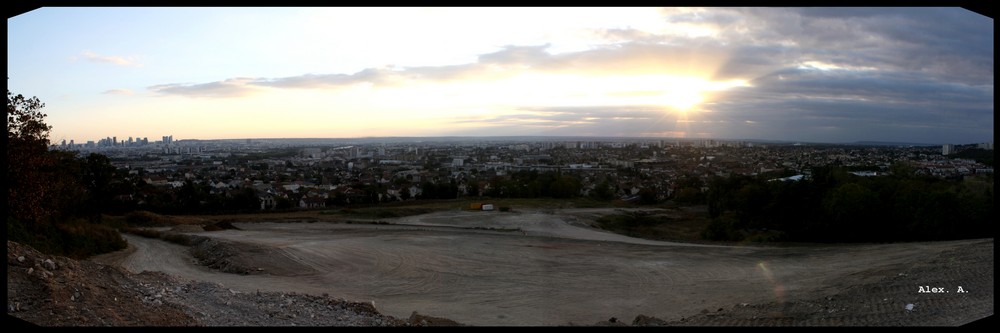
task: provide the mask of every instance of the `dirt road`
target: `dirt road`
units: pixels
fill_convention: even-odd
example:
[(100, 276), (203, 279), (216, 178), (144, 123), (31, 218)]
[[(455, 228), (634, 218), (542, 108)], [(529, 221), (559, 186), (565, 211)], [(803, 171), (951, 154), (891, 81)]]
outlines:
[[(134, 250), (119, 262), (130, 271), (161, 271), (186, 279), (217, 282), (235, 290), (288, 291), (318, 294), (325, 293), (359, 301), (373, 300), (381, 313), (404, 318), (414, 311), (473, 325), (587, 325), (612, 317), (628, 319), (640, 314), (672, 321), (710, 311), (733, 308), (734, 304), (776, 304), (827, 297), (859, 285), (874, 285), (914, 270), (922, 261), (984, 240), (900, 244), (761, 247), (712, 246), (663, 242), (632, 238), (588, 228), (567, 214), (451, 211), (384, 220), (390, 225), (319, 223), (235, 223), (240, 230), (195, 233), (213, 238), (274, 249), (271, 255), (247, 258), (271, 274), (239, 275), (219, 272), (198, 265), (184, 247), (161, 241), (126, 235)], [(953, 294), (960, 282), (972, 290), (965, 295), (990, 308), (978, 310), (992, 315), (992, 243), (989, 239), (989, 277), (978, 277), (977, 282), (940, 280), (918, 281), (909, 288), (886, 290), (886, 311), (907, 312), (905, 305), (928, 296), (917, 292), (920, 284), (949, 288)]]

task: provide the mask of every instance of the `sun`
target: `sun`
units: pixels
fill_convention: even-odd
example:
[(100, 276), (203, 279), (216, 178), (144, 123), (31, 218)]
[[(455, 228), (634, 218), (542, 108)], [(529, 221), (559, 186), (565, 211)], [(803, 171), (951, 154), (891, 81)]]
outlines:
[(700, 91), (693, 89), (675, 89), (664, 94), (664, 104), (678, 112), (685, 113), (705, 100)]
[(659, 97), (659, 103), (667, 107), (680, 115), (686, 115), (694, 110), (699, 110), (698, 106), (708, 101), (715, 92), (723, 91), (739, 87), (747, 87), (752, 86), (745, 80), (739, 79), (735, 79), (727, 81), (710, 81), (706, 79), (691, 77), (682, 77), (680, 78), (672, 78), (663, 83), (662, 92)]

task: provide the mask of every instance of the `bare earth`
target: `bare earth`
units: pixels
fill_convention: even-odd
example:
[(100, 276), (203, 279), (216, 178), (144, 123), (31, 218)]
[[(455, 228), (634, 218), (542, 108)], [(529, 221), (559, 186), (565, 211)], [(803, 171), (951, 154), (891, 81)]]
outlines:
[[(233, 249), (226, 261), (250, 274), (232, 274), (200, 265), (185, 246), (125, 234), (131, 249), (94, 259), (98, 262), (120, 265), (131, 272), (158, 271), (185, 280), (214, 282), (238, 292), (292, 292), (314, 295), (328, 294), (361, 302), (373, 301), (380, 313), (403, 319), (415, 312), (472, 325), (615, 325), (630, 324), (760, 326), (807, 325), (829, 326), (856, 325), (950, 326), (966, 324), (993, 315), (993, 239), (893, 244), (765, 246), (719, 246), (663, 242), (626, 237), (589, 227), (592, 217), (609, 209), (569, 209), (554, 211), (484, 212), (455, 210), (366, 223), (234, 223), (240, 230), (186, 233), (210, 237)], [(946, 293), (919, 293), (920, 285), (943, 289)]]

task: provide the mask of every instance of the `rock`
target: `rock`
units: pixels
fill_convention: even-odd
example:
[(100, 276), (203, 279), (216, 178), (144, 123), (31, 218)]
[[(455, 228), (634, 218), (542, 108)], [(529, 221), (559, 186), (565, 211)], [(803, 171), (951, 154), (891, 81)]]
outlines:
[(640, 314), (633, 320), (632, 325), (635, 326), (666, 326), (667, 322), (658, 318), (652, 317), (647, 316)]
[(414, 310), (411, 315), (406, 322), (412, 325), (423, 326), (461, 326), (463, 325), (450, 319), (428, 316), (419, 314)]
[(31, 267), (29, 267), (27, 271), (27, 274), (30, 275), (33, 273), (34, 269)]
[(57, 265), (50, 259), (47, 259), (43, 262), (45, 267), (46, 268), (51, 271), (51, 270), (55, 270), (57, 269)]
[(18, 262), (23, 263), (25, 261), (25, 257), (22, 255), (23, 256), (18, 256), (17, 259)]
[(593, 325), (595, 326), (628, 326), (627, 324), (619, 320), (615, 317), (611, 317), (610, 319), (603, 321), (598, 322)]

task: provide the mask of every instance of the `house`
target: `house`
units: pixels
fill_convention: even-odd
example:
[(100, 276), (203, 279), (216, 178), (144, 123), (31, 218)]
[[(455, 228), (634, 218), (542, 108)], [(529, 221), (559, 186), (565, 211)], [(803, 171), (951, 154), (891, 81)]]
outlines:
[(169, 185), (167, 176), (161, 175), (148, 175), (144, 180), (146, 183), (155, 186), (165, 186)]
[(276, 201), (274, 196), (270, 193), (266, 193), (258, 196), (261, 206), (261, 210), (265, 210), (274, 209), (276, 206)]
[(322, 208), (326, 206), (326, 200), (322, 198), (318, 197), (314, 197), (304, 196), (299, 202), (299, 208)]

